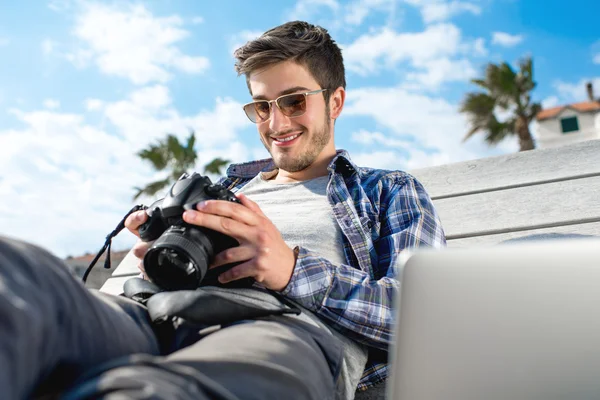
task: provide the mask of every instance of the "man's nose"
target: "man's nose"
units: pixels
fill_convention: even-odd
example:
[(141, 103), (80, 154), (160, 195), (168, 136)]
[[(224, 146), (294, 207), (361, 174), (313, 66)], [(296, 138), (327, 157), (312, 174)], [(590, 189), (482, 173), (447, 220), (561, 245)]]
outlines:
[(269, 123), (270, 130), (274, 132), (279, 132), (283, 131), (290, 126), (290, 118), (284, 115), (278, 107), (274, 103), (271, 109), (271, 113)]

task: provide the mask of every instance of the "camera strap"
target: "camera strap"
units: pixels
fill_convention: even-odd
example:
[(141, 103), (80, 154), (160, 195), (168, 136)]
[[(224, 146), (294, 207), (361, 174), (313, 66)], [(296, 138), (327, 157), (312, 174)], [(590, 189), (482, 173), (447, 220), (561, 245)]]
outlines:
[(110, 254), (112, 239), (120, 233), (125, 227), (125, 221), (129, 215), (134, 212), (146, 209), (147, 207), (143, 205), (136, 205), (125, 215), (114, 230), (106, 236), (106, 239), (104, 245), (92, 261), (86, 270), (81, 280), (85, 283), (87, 279), (89, 274), (99, 259), (106, 250), (107, 252), (104, 267), (106, 270), (111, 268)]

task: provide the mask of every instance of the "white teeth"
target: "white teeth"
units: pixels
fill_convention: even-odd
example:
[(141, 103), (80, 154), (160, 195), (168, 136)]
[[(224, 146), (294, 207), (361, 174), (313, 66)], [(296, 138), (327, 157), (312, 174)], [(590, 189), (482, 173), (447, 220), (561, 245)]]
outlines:
[(298, 137), (299, 135), (300, 134), (292, 136), (285, 138), (277, 138), (276, 140), (281, 142), (285, 142), (290, 141)]

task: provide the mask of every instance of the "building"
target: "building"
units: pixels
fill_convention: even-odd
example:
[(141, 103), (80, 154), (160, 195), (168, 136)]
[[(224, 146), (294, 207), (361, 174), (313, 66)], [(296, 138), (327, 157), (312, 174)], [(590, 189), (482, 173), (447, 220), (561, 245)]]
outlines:
[(540, 111), (536, 117), (538, 123), (537, 132), (537, 147), (544, 148), (556, 147), (572, 143), (595, 139), (600, 139), (600, 98), (595, 98), (592, 82), (587, 84), (588, 101), (554, 107)]
[[(105, 269), (104, 264), (106, 256), (106, 253), (103, 254), (95, 265), (88, 277), (86, 284), (86, 287), (97, 289), (99, 289), (110, 276), (129, 251), (130, 250), (124, 250), (122, 251), (111, 251), (111, 269)], [(75, 276), (81, 279), (87, 268), (96, 255), (97, 254), (84, 254), (86, 255), (75, 257), (67, 257), (64, 261)]]

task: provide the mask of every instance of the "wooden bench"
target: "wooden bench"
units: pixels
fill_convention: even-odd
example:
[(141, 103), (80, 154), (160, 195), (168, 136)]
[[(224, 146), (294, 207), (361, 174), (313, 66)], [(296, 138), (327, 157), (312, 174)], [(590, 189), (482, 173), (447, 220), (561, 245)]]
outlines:
[[(556, 148), (531, 151), (409, 171), (424, 184), (440, 215), (450, 247), (465, 247), (497, 244), (508, 240), (536, 236), (546, 236), (554, 234), (576, 234), (600, 236), (600, 139)], [(123, 283), (132, 276), (138, 275), (137, 260), (131, 254), (126, 257), (103, 287), (102, 291), (116, 294), (121, 293)]]

